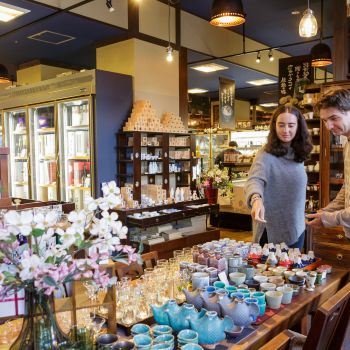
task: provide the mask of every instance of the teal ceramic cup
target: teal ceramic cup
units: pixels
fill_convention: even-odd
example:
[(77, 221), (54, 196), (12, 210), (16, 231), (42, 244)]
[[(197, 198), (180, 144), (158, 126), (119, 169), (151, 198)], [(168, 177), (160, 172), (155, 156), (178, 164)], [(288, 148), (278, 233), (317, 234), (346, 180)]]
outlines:
[(264, 304), (258, 304), (259, 310), (259, 315), (262, 316), (265, 314), (266, 308), (266, 303), (262, 303)]
[(133, 340), (136, 348), (142, 350), (146, 350), (151, 348), (153, 342), (151, 337), (147, 335), (142, 334), (138, 334), (133, 337)]
[(263, 292), (255, 292), (251, 294), (251, 297), (256, 299), (258, 300), (258, 304), (261, 305), (261, 304), (265, 304), (265, 293)]
[(133, 336), (139, 334), (144, 334), (149, 335), (150, 333), (150, 327), (146, 324), (140, 323), (136, 323), (138, 324), (133, 325), (131, 329), (131, 333)]
[(156, 343), (152, 345), (151, 350), (173, 350), (174, 348), (174, 344), (170, 345), (165, 343)]
[(164, 335), (160, 335), (155, 338), (154, 339), (154, 343), (163, 343), (174, 346), (174, 344), (175, 340), (173, 335), (171, 334), (162, 334)]
[(219, 289), (225, 289), (225, 285), (226, 286), (224, 282), (220, 281), (216, 281), (215, 283), (214, 281), (214, 285), (213, 283), (214, 287), (215, 287)]
[(180, 331), (177, 338), (180, 345), (183, 345), (189, 343), (198, 343), (198, 334), (196, 331), (188, 329), (186, 329)]
[(250, 291), (247, 289), (239, 288), (241, 289), (237, 289), (237, 292), (240, 293), (244, 294), (244, 298), (250, 297)]
[(186, 344), (181, 347), (181, 350), (203, 350), (203, 347), (198, 344), (190, 343), (188, 344)]
[(170, 326), (166, 325), (156, 325), (152, 327), (152, 332), (154, 337), (156, 337), (160, 335), (167, 334), (172, 334), (173, 330)]
[(234, 286), (225, 286), (225, 290), (230, 294), (234, 292), (237, 292), (237, 288)]

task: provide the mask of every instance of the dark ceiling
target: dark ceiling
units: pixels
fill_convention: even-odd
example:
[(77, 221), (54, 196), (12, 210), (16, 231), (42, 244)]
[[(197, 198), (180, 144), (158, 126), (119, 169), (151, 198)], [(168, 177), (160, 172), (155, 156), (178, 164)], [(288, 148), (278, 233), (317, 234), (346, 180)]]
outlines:
[[(1, 63), (5, 65), (13, 75), (19, 65), (36, 59), (54, 61), (86, 68), (95, 68), (95, 48), (97, 44), (125, 36), (126, 31), (119, 27), (97, 21), (71, 13), (67, 11), (45, 5), (33, 0), (1, 0), (4, 2), (28, 9), (32, 11), (11, 22), (0, 24), (0, 39)], [(272, 47), (293, 43), (305, 42), (298, 34), (298, 24), (303, 12), (307, 6), (307, 0), (242, 0), (246, 15), (245, 36)], [(241, 91), (243, 97), (248, 99), (255, 98), (259, 89), (247, 89), (247, 79), (274, 78), (257, 70), (225, 62), (230, 67), (222, 75), (235, 79), (238, 95)], [(213, 92), (217, 91), (219, 74), (204, 75), (189, 68), (189, 87), (203, 87)], [(180, 3), (183, 10), (207, 20), (209, 20), (212, 0), (181, 0)], [(46, 30), (70, 36), (76, 38), (61, 45), (55, 45), (30, 39), (28, 37)], [(324, 0), (324, 23), (323, 36), (332, 36), (333, 28), (332, 0)], [(313, 44), (301, 44), (280, 49), (286, 53), (294, 56), (308, 54)], [(310, 0), (310, 8), (314, 11), (320, 25), (321, 0)], [(189, 64), (199, 59), (212, 58), (190, 50), (188, 57)], [(89, 0), (101, 2), (101, 11), (108, 11), (103, 0)], [(231, 29), (242, 34), (242, 26)], [(77, 1), (69, 2), (78, 5), (89, 1)], [(291, 11), (299, 10), (301, 14), (292, 16)], [(332, 40), (328, 39), (327, 43), (332, 47)], [(220, 59), (215, 61), (220, 64)]]

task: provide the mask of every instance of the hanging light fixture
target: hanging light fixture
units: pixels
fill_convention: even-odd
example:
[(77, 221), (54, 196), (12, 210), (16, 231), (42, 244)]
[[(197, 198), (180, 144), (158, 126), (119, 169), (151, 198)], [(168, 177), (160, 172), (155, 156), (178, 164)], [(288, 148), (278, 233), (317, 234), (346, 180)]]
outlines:
[(321, 0), (321, 16), (320, 37), (320, 42), (314, 46), (312, 48), (310, 53), (311, 57), (311, 65), (314, 67), (322, 67), (327, 66), (332, 64), (332, 56), (331, 51), (328, 45), (322, 42), (323, 34), (323, 0)]
[(243, 9), (242, 0), (214, 0), (212, 6), (211, 17), (210, 24), (215, 25), (213, 26), (227, 27), (235, 26), (243, 24), (245, 21), (245, 15)]
[(171, 30), (170, 32), (171, 26), (171, 22), (170, 24), (171, 17), (171, 13), (170, 0), (168, 0), (168, 45), (166, 49), (166, 59), (168, 62), (172, 62), (173, 60), (173, 49), (171, 45), (171, 34), (170, 36)]
[(327, 66), (332, 64), (332, 58), (331, 51), (328, 45), (324, 43), (321, 42), (312, 47), (311, 52), (311, 65), (314, 67), (320, 67)]
[(274, 61), (274, 57), (272, 51), (272, 50), (271, 48), (268, 55), (269, 59), (270, 62)]
[(7, 69), (4, 65), (0, 64), (0, 84), (4, 83), (8, 83), (12, 81), (11, 80), (9, 76), (8, 70)]
[(299, 35), (302, 37), (307, 37), (307, 38), (315, 36), (317, 34), (318, 26), (317, 21), (314, 15), (312, 10), (309, 7), (309, 0), (308, 1), (308, 8), (304, 11), (303, 16), (299, 24)]
[(260, 63), (261, 59), (261, 56), (260, 51), (258, 51), (256, 59), (256, 63)]

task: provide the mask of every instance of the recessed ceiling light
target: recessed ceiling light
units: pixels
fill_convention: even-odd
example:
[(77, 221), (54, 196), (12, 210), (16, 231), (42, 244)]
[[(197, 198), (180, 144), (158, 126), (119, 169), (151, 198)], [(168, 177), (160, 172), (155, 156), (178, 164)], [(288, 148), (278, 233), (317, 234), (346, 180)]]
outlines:
[(260, 80), (256, 80), (248, 81), (246, 82), (252, 85), (259, 86), (273, 84), (277, 83), (278, 82), (270, 79), (258, 79)]
[(193, 66), (189, 68), (194, 69), (203, 72), (208, 73), (223, 70), (228, 69), (228, 67), (224, 66), (214, 63), (207, 63), (209, 64), (204, 64), (196, 66)]
[(260, 106), (269, 108), (270, 107), (277, 107), (278, 105), (278, 103), (271, 102), (269, 103), (261, 103)]
[(301, 12), (298, 10), (294, 10), (290, 13), (293, 15), (299, 15)]
[(20, 16), (29, 12), (31, 11), (17, 6), (16, 6), (1, 2), (0, 3), (0, 21), (4, 22), (8, 22)]
[(188, 93), (196, 94), (197, 93), (203, 93), (208, 92), (208, 90), (199, 88), (192, 88), (194, 89), (190, 89), (189, 88)]

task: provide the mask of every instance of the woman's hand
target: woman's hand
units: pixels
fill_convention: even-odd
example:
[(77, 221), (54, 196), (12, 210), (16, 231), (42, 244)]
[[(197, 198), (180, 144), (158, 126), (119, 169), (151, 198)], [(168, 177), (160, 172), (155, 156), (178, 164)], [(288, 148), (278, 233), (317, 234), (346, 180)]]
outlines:
[(252, 219), (259, 223), (266, 223), (266, 221), (264, 217), (265, 213), (265, 209), (263, 203), (262, 198), (255, 199), (252, 205), (251, 215)]
[(318, 228), (323, 227), (323, 224), (321, 219), (322, 211), (318, 211), (317, 213), (309, 214), (305, 215), (305, 217), (312, 221), (306, 221), (306, 224), (309, 226), (317, 227)]

